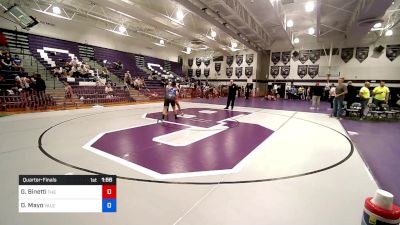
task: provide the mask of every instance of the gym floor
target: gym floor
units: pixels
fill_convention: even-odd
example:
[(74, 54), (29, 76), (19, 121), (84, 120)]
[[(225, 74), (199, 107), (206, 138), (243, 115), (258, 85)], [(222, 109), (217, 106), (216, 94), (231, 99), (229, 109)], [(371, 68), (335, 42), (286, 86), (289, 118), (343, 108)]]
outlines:
[[(284, 110), (279, 106), (262, 108), (255, 104), (244, 107), (240, 99), (233, 111), (223, 110), (223, 106), (216, 102), (181, 102), (185, 115), (175, 120), (171, 114), (166, 122), (159, 121), (162, 104), (158, 103), (12, 115), (1, 118), (0, 166), (2, 186), (0, 210), (3, 224), (104, 224), (303, 224), (360, 224), (365, 197), (373, 195), (378, 186), (361, 157), (358, 150), (339, 121), (328, 116), (326, 107), (319, 112), (309, 112), (308, 108), (298, 103), (297, 110), (285, 104), (290, 111)], [(117, 182), (117, 214), (100, 214), (86, 213), (68, 214), (56, 213), (40, 214), (18, 213), (18, 174), (87, 174), (92, 173), (114, 174), (120, 177)]]

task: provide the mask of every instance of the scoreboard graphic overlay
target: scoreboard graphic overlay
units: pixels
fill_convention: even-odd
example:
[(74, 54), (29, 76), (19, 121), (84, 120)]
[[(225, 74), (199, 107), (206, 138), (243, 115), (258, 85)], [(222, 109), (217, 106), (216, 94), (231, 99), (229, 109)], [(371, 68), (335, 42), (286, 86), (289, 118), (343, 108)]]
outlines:
[(85, 212), (89, 213), (116, 212), (116, 176), (108, 175), (19, 175), (19, 213), (62, 212)]

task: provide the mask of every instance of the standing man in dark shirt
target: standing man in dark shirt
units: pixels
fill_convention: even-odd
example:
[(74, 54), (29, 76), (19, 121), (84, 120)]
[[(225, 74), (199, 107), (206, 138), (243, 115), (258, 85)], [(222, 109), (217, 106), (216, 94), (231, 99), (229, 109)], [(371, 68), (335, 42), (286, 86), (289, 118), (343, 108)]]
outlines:
[(35, 84), (34, 88), (37, 92), (37, 93), (40, 98), (44, 98), (45, 97), (46, 85), (44, 80), (42, 79), (40, 74), (34, 74)]
[(347, 108), (350, 108), (351, 104), (354, 104), (352, 103), (356, 102), (356, 97), (358, 93), (357, 92), (356, 88), (352, 85), (352, 81), (348, 81), (347, 88), (347, 94), (345, 96), (345, 101), (347, 101)]
[(311, 87), (311, 92), (310, 90), (312, 97), (312, 105), (311, 109), (315, 109), (319, 110), (320, 104), (320, 100), (324, 90), (324, 88), (318, 84), (320, 83), (318, 81), (315, 86)]
[(247, 82), (245, 89), (245, 98), (246, 100), (249, 99), (251, 88), (250, 90), (251, 85), (248, 83)]
[(230, 83), (228, 87), (228, 95), (227, 104), (225, 108), (226, 109), (228, 109), (229, 106), (231, 106), (231, 110), (233, 109), (234, 105), (235, 98), (236, 96), (236, 92), (238, 88), (238, 87), (234, 82), (233, 80), (230, 80)]
[(345, 96), (347, 93), (347, 87), (344, 83), (344, 79), (342, 78), (341, 77), (338, 81), (338, 85), (336, 87), (336, 95), (333, 102), (334, 107), (332, 116), (340, 118), (344, 114), (342, 113), (343, 107), (343, 103)]

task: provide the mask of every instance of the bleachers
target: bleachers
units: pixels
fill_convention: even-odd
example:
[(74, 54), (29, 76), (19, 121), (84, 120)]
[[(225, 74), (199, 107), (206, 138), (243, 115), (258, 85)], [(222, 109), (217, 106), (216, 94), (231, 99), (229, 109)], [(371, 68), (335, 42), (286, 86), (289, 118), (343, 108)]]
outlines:
[[(153, 68), (163, 74), (169, 73), (175, 76), (182, 76), (182, 65), (177, 62), (174, 62), (153, 57), (140, 55), (101, 47), (86, 44), (84, 45), (74, 42), (46, 37), (30, 34), (25, 34), (29, 43), (29, 50), (38, 61), (48, 69), (55, 67), (63, 66), (66, 62), (70, 61), (72, 57), (77, 57), (80, 62), (83, 58), (88, 59), (93, 59), (101, 65), (104, 65), (102, 61), (107, 60), (106, 66), (108, 67), (110, 72), (115, 75), (120, 79), (123, 80), (125, 72), (129, 70), (133, 78), (138, 76), (144, 78), (145, 82), (145, 89), (139, 91), (147, 96), (164, 96), (164, 89), (160, 80), (149, 80), (148, 76), (152, 74), (151, 71), (146, 68), (147, 63), (152, 63), (160, 65), (163, 69), (159, 68)], [(123, 69), (115, 69), (114, 63), (119, 61), (121, 61), (123, 65)], [(76, 82), (71, 85), (77, 85), (80, 83)], [(88, 56), (88, 50), (90, 54)]]
[[(78, 58), (79, 52), (78, 44), (74, 42), (67, 41), (29, 34), (28, 36), (29, 44), (29, 48), (33, 56), (39, 61), (47, 68), (63, 65), (61, 61), (70, 61), (73, 56)], [(43, 53), (47, 53), (47, 57), (51, 60), (45, 60)], [(55, 64), (52, 65), (51, 61), (53, 61)], [(38, 50), (43, 52), (42, 55)], [(57, 52), (56, 50), (63, 50)]]
[(50, 107), (56, 106), (56, 103), (52, 96), (48, 94), (39, 94), (34, 92), (32, 93), (23, 93), (15, 95), (4, 95), (0, 96), (0, 100), (1, 108), (2, 111), (6, 111), (10, 109), (17, 110), (23, 110), (30, 109), (34, 110), (41, 109), (46, 109)]
[(123, 89), (125, 88), (122, 87), (113, 87), (113, 90), (112, 97), (109, 95), (105, 93), (105, 87), (103, 86), (71, 86), (75, 95), (84, 103), (86, 104), (109, 103), (135, 102), (133, 101), (135, 101), (130, 95), (129, 91)]

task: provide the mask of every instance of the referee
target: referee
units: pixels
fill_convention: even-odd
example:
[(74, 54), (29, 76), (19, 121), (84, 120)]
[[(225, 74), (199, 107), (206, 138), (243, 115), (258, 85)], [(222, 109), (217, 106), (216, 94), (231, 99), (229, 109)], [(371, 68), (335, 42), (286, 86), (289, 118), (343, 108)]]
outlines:
[(225, 108), (223, 109), (228, 109), (229, 107), (230, 106), (231, 106), (231, 110), (233, 110), (236, 94), (236, 92), (238, 88), (238, 87), (234, 82), (233, 80), (230, 80), (230, 83), (228, 87), (228, 95), (227, 104)]

